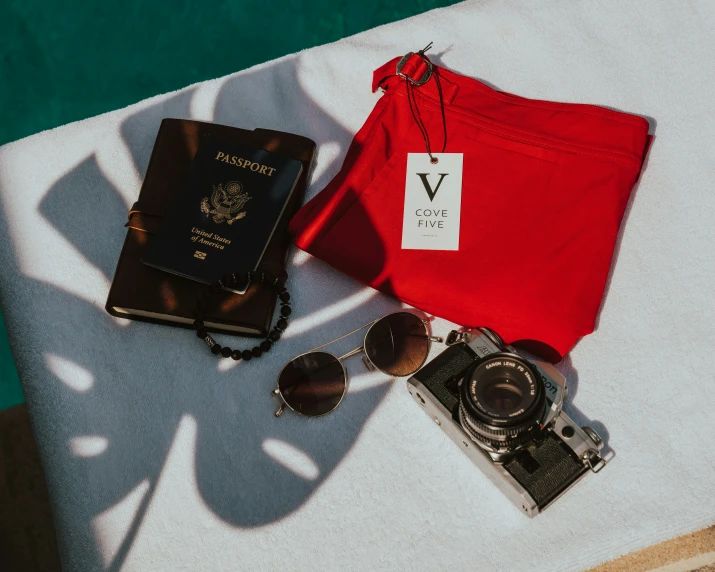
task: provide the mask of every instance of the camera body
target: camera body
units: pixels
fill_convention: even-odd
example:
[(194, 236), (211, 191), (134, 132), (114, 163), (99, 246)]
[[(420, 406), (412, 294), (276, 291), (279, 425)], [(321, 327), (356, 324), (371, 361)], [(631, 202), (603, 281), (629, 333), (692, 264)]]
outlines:
[(599, 455), (604, 443), (594, 430), (588, 427), (581, 428), (563, 412), (562, 407), (567, 391), (565, 378), (549, 363), (525, 359), (511, 347), (504, 344), (497, 334), (485, 328), (460, 332), (452, 331), (447, 340), (448, 348), (407, 380), (408, 391), (431, 418), (507, 496), (521, 510), (531, 518), (544, 510), (588, 473), (600, 471), (607, 462)]

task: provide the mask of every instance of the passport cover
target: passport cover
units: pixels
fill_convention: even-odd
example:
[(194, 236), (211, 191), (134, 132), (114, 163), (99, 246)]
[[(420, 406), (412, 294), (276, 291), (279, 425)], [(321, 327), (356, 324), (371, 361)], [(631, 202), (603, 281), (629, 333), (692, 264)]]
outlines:
[(147, 256), (142, 260), (145, 264), (208, 284), (215, 283), (222, 275), (256, 270), (271, 236), (302, 171), (302, 165), (299, 160), (261, 149), (205, 136), (200, 143), (199, 149), (191, 164), (188, 184), (174, 198), (162, 223), (158, 236), (151, 241)]
[[(179, 119), (164, 119), (161, 124), (139, 196), (129, 213), (128, 229), (105, 308), (113, 316), (191, 328), (197, 295), (206, 286), (199, 282), (154, 268), (143, 263), (151, 244), (157, 237), (163, 219), (176, 195), (183, 190), (190, 175), (192, 161), (205, 137), (264, 150), (301, 161), (302, 171), (263, 254), (260, 266), (275, 275), (284, 276), (286, 259), (291, 240), (287, 232), (288, 221), (302, 202), (315, 152), (315, 143), (308, 138), (293, 134), (265, 129), (246, 130), (222, 125)], [(206, 312), (205, 323), (208, 330), (242, 335), (265, 336), (269, 331), (276, 303), (277, 293), (259, 283), (251, 285), (243, 296), (226, 291), (218, 293)]]

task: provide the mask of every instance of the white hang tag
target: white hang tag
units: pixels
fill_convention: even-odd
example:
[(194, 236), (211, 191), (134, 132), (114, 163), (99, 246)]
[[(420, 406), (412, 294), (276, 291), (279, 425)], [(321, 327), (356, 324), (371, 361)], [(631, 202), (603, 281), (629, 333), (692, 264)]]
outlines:
[(408, 153), (402, 236), (402, 249), (443, 250), (459, 250), (463, 160), (463, 153), (452, 153), (432, 154), (439, 161), (433, 164), (426, 153)]

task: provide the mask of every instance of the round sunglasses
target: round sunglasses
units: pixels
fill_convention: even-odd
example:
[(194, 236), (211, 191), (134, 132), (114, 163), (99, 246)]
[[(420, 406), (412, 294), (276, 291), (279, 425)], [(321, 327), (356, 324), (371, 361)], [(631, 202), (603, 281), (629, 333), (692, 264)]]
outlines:
[[(443, 342), (442, 338), (430, 336), (428, 330), (428, 320), (410, 312), (398, 312), (387, 315), (320, 346), (291, 360), (280, 372), (273, 394), (281, 397), (283, 402), (275, 414), (277, 418), (282, 414), (285, 406), (302, 416), (317, 417), (330, 413), (338, 407), (346, 394), (348, 376), (342, 362), (346, 358), (365, 352), (363, 359), (368, 369), (376, 369), (396, 377), (411, 375), (420, 369), (427, 359), (432, 341)], [(325, 351), (316, 351), (368, 327), (362, 346), (339, 357)]]

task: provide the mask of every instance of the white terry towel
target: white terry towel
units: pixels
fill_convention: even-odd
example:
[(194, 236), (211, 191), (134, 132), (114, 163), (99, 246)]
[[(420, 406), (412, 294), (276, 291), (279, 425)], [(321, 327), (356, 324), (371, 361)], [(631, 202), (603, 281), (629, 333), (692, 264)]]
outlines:
[[(67, 570), (487, 570), (579, 570), (655, 542), (715, 523), (715, 359), (713, 136), (715, 132), (715, 3), (708, 1), (540, 1), (467, 2), (388, 26), (13, 143), (0, 149), (0, 299), (38, 437), (54, 508), (63, 559)], [(560, 367), (572, 387), (566, 411), (605, 432), (616, 458), (597, 476), (591, 475), (535, 520), (526, 519), (412, 402), (403, 382), (364, 372), (359, 359), (350, 360), (351, 391), (335, 414), (311, 421), (288, 414), (276, 420), (270, 391), (280, 368), (293, 356), (397, 307), (397, 303), (360, 285), (300, 252), (293, 252), (289, 275), (296, 316), (286, 336), (267, 357), (234, 367), (213, 357), (189, 331), (113, 319), (102, 310), (123, 240), (126, 211), (137, 195), (161, 117), (187, 117), (249, 128), (264, 127), (303, 133), (319, 142), (319, 158), (308, 196), (316, 194), (338, 169), (351, 138), (380, 96), (370, 92), (371, 70), (395, 56), (431, 42), (436, 62), (526, 97), (601, 104), (654, 118), (656, 140), (624, 223), (597, 331), (580, 342)], [(450, 325), (438, 321), (437, 332), (444, 334)]]

